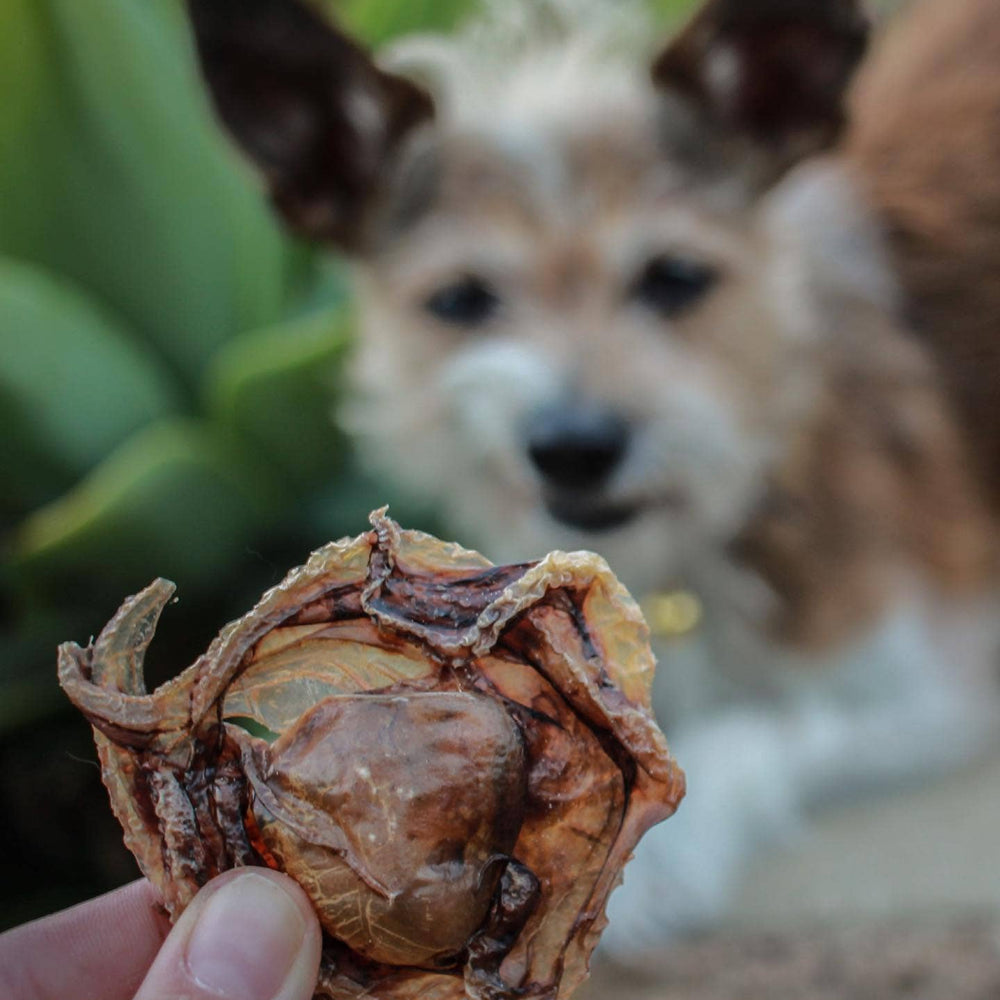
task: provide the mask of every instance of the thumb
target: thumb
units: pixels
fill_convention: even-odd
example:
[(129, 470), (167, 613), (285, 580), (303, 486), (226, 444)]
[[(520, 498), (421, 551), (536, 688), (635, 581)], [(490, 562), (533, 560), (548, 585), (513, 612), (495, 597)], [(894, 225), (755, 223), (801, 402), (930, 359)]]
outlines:
[(262, 868), (245, 868), (224, 873), (203, 888), (181, 916), (163, 944), (134, 1000), (220, 1000), (310, 1000), (314, 993), (321, 951), (321, 935), (318, 921), (303, 890), (287, 876)]

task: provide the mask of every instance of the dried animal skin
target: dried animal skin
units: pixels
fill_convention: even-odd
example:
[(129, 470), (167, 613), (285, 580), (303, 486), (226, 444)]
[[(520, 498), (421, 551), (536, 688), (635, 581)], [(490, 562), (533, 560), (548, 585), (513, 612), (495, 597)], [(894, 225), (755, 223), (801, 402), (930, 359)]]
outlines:
[(59, 647), (59, 682), (93, 725), (104, 779), (129, 846), (175, 920), (203, 883), (223, 870), (242, 865), (269, 865), (293, 875), (310, 895), (324, 928), (326, 940), (317, 997), (439, 1000), (567, 997), (583, 978), (604, 921), (606, 900), (642, 832), (675, 811), (685, 784), (649, 711), (653, 662), (641, 613), (601, 559), (589, 553), (553, 553), (537, 563), (497, 568), (479, 555), (417, 532), (403, 531), (381, 511), (372, 515), (373, 531), (319, 549), (241, 619), (228, 625), (193, 666), (149, 695), (143, 687), (142, 658), (174, 586), (162, 579), (126, 602), (92, 645)]

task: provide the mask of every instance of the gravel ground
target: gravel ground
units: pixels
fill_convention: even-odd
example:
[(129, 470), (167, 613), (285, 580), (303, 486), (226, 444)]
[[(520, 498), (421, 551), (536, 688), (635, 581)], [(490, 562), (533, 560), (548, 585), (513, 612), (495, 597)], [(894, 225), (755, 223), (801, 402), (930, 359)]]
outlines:
[(677, 946), (644, 962), (641, 969), (625, 969), (596, 961), (592, 980), (577, 993), (577, 1000), (1000, 1000), (1000, 922), (972, 918), (941, 925), (887, 925), (846, 929), (821, 929), (788, 933), (725, 933)]

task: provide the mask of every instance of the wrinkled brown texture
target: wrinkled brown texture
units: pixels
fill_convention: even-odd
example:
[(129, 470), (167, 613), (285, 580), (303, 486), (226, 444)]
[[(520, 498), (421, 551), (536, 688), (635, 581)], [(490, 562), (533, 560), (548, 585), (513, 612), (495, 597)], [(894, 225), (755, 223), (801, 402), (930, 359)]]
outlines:
[(147, 695), (142, 680), (142, 657), (174, 586), (161, 579), (127, 602), (92, 645), (60, 647), (60, 683), (93, 725), (104, 778), (128, 844), (174, 920), (208, 878), (237, 865), (270, 865), (295, 876), (313, 900), (328, 938), (317, 996), (437, 1000), (566, 997), (582, 979), (604, 920), (606, 900), (641, 833), (673, 812), (684, 791), (682, 778), (648, 709), (653, 665), (646, 628), (634, 603), (596, 555), (552, 553), (539, 563), (496, 568), (477, 554), (398, 527), (381, 512), (372, 515), (373, 531), (326, 546), (266, 595), (248, 615), (226, 627), (201, 658), (174, 680)]

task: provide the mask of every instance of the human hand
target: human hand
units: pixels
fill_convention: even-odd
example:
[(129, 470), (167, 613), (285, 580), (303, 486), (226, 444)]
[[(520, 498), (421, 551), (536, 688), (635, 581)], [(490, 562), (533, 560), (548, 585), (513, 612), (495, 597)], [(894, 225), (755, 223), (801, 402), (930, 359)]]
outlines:
[(155, 890), (143, 879), (106, 895), (0, 935), (0, 995), (8, 1000), (134, 1000), (309, 1000), (313, 994), (322, 949), (319, 924), (303, 891), (288, 877), (261, 867), (228, 871), (203, 887), (172, 929), (156, 908)]

